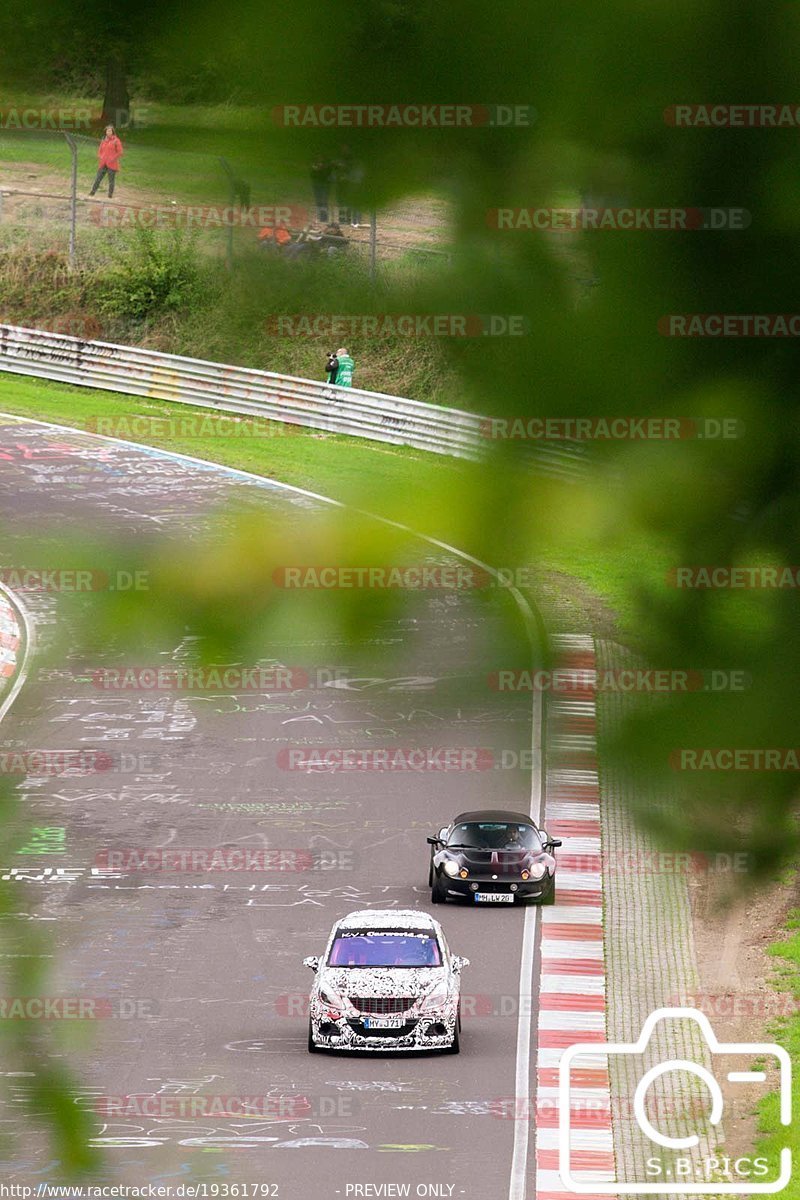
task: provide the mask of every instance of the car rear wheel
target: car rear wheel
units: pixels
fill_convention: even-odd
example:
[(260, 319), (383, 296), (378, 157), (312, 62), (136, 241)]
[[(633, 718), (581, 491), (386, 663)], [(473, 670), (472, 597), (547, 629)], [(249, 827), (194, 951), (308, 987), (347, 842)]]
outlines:
[(308, 1053), (316, 1053), (318, 1050), (313, 1038), (313, 1028), (310, 1020), (309, 1019), (308, 1034)]

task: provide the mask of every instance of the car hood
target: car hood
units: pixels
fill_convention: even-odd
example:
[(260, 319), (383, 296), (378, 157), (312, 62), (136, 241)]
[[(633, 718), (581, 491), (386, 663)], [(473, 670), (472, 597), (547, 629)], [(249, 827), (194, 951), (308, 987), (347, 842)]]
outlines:
[(323, 968), (317, 977), (320, 986), (330, 986), (345, 996), (374, 997), (409, 996), (417, 997), (427, 994), (435, 984), (449, 978), (449, 971), (445, 966), (436, 968)]

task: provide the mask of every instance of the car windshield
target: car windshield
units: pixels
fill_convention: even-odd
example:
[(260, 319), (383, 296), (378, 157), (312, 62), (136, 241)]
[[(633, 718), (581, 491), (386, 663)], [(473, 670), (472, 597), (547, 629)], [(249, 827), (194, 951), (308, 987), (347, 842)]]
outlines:
[(393, 968), (438, 967), (442, 965), (441, 950), (436, 936), (430, 932), (409, 930), (397, 931), (386, 930), (376, 931), (339, 931), (334, 941), (328, 961), (328, 966), (347, 967), (389, 967)]
[(500, 822), (471, 822), (455, 826), (448, 839), (447, 845), (489, 850), (499, 850), (519, 848), (535, 851), (542, 850), (542, 843), (538, 832), (534, 826), (528, 824)]

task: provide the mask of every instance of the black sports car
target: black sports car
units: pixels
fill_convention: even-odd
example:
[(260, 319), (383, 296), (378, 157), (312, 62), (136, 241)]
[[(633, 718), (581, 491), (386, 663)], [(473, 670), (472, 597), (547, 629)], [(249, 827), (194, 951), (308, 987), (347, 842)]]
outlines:
[(472, 898), (473, 903), (492, 904), (530, 900), (545, 903), (555, 903), (555, 859), (552, 852), (562, 842), (552, 838), (526, 815), (509, 811), (481, 810), (459, 814), (448, 827), (442, 828), (436, 836), (426, 838), (431, 850), (428, 884), (431, 888), (431, 903), (443, 903), (450, 897)]

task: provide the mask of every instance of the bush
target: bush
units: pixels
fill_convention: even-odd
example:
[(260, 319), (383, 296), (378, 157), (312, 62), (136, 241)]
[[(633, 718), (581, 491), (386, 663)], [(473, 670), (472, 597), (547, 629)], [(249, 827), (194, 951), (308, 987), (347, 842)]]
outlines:
[(196, 251), (195, 240), (180, 230), (160, 231), (136, 229), (122, 241), (119, 254), (112, 267), (95, 284), (97, 310), (106, 317), (143, 319), (155, 314), (182, 311), (199, 306), (210, 293), (211, 268), (201, 263)]

